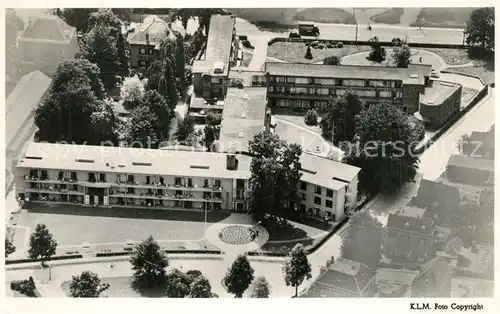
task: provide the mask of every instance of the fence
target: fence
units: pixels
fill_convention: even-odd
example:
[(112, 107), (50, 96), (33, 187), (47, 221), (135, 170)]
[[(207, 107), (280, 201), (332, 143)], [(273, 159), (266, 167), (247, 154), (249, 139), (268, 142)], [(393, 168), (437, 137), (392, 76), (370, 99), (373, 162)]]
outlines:
[[(354, 45), (369, 46), (372, 44), (367, 41), (361, 41), (328, 39), (302, 38), (293, 38), (279, 37), (275, 37), (268, 42), (268, 46), (269, 46), (277, 42), (301, 42), (305, 43), (317, 41), (317, 42), (322, 43), (341, 42), (346, 45)], [(468, 47), (464, 45), (450, 44), (428, 43), (406, 43), (409, 47), (432, 48), (442, 48), (463, 49)], [(380, 45), (385, 46), (394, 46), (393, 42), (379, 41)]]
[[(163, 250), (164, 253), (169, 254), (205, 254), (220, 255), (223, 253), (219, 250)], [(133, 252), (129, 251), (126, 251), (122, 252), (97, 253), (95, 257), (105, 257), (120, 256), (124, 256), (129, 255)]]

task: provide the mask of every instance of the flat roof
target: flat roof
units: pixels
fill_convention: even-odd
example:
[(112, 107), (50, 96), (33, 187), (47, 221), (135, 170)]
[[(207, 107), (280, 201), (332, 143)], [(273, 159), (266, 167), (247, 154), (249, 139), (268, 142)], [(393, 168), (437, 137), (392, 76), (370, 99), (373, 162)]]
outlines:
[[(197, 60), (193, 62), (193, 73), (209, 73), (214, 76), (227, 76), (229, 71), (229, 61), (233, 36), (233, 31), (236, 19), (230, 15), (212, 15), (210, 21), (209, 33), (208, 35), (205, 56), (203, 60)], [(213, 71), (215, 62), (222, 62), (224, 66), (223, 73), (214, 74)]]
[(15, 139), (16, 135), (19, 130), (37, 107), (39, 103), (50, 87), (52, 80), (41, 72), (37, 70), (23, 76), (14, 89), (9, 95), (6, 101), (5, 123), (6, 137), (6, 147)]
[(148, 149), (102, 146), (92, 146), (46, 143), (30, 143), (24, 155), (18, 162), (17, 167), (23, 168), (62, 169), (76, 171), (89, 171), (113, 173), (121, 173), (153, 175), (186, 176), (212, 178), (226, 178), (249, 179), (251, 175), (250, 169), (251, 157), (237, 154), (238, 170), (226, 170), (227, 154), (206, 152), (176, 151), (157, 149)]
[(263, 87), (249, 87), (244, 89), (232, 88), (228, 88), (227, 94), (223, 111), (219, 141), (220, 150), (225, 151), (248, 151), (248, 143), (253, 140), (254, 136), (263, 130), (265, 121), (266, 109), (267, 88)]
[(193, 95), (191, 98), (191, 101), (189, 107), (191, 109), (203, 109), (207, 110), (214, 109), (222, 110), (224, 107), (224, 102), (223, 100), (219, 100), (216, 104), (212, 104), (204, 98)]
[(490, 171), (493, 172), (494, 170), (494, 160), (487, 159), (481, 158), (474, 158), (461, 155), (451, 155), (448, 162), (448, 165), (465, 168)]
[(265, 78), (265, 72), (257, 71), (248, 71), (240, 69), (233, 69), (229, 71), (229, 78), (237, 81), (241, 81), (242, 82), (244, 86), (252, 86), (252, 82), (254, 77), (256, 76), (260, 76)]
[(442, 81), (438, 81), (434, 80), (432, 84), (424, 88), (424, 93), (420, 94), (420, 102), (430, 106), (438, 106), (442, 104), (446, 100), (457, 90), (462, 86), (462, 85), (454, 83)]
[(316, 185), (330, 188), (336, 190), (340, 190), (350, 183), (358, 174), (361, 169), (350, 165), (329, 159), (304, 152), (303, 152), (300, 158), (300, 161), (302, 169), (302, 175), (301, 180)]
[(329, 78), (362, 79), (385, 80), (399, 80), (406, 84), (412, 84), (423, 85), (428, 71), (428, 76), (433, 68), (429, 65), (416, 65), (406, 68), (370, 66), (346, 65), (331, 65), (315, 64), (295, 63), (273, 62), (266, 62), (265, 67), (265, 71), (271, 75), (284, 76), (320, 77)]

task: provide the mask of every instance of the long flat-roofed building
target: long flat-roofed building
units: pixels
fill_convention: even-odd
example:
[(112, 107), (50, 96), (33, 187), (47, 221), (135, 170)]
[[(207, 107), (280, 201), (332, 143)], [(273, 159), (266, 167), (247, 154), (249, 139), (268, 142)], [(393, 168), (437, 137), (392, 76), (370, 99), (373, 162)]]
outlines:
[(424, 92), (419, 95), (419, 112), (414, 114), (418, 119), (422, 121), (426, 127), (435, 128), (440, 126), (453, 115), (459, 111), (461, 107), (462, 87), (460, 84), (435, 80), (425, 87)]
[(265, 68), (268, 78), (268, 94), (270, 107), (283, 107), (304, 110), (315, 108), (321, 110), (325, 109), (329, 101), (334, 97), (341, 96), (348, 90), (355, 91), (367, 104), (386, 102), (402, 106), (410, 113), (417, 111), (419, 106), (419, 95), (424, 92), (424, 88), (428, 84), (431, 72), (431, 65), (411, 65), (407, 68), (403, 68), (371, 66), (357, 66), (343, 65), (339, 66), (316, 64), (300, 64), (276, 62), (267, 62)]
[[(53, 203), (71, 203), (89, 206), (173, 209), (206, 210), (225, 210), (246, 211), (246, 192), (251, 175), (250, 166), (252, 157), (246, 155), (204, 152), (162, 150), (101, 146), (91, 146), (43, 143), (31, 143), (17, 164), (15, 175), (16, 195), (30, 202)], [(299, 193), (303, 198), (301, 209), (305, 210), (310, 206), (314, 206), (315, 210), (309, 212), (318, 217), (339, 220), (343, 215), (345, 198), (356, 200), (358, 168), (304, 153), (300, 158), (302, 176)]]
[(195, 60), (192, 67), (194, 90), (196, 97), (211, 98), (223, 98), (226, 93), (228, 85), (228, 75), (230, 67), (234, 66), (237, 58), (238, 41), (235, 29), (235, 17), (228, 15), (212, 15), (211, 18), (204, 58), (201, 60)]

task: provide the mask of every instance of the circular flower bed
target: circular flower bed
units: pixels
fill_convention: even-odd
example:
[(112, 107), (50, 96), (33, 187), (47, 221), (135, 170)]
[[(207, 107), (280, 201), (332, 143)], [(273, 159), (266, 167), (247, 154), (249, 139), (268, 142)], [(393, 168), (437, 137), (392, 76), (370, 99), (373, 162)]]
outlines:
[(221, 230), (219, 234), (220, 239), (224, 242), (230, 244), (238, 245), (250, 243), (254, 240), (255, 236), (253, 232), (249, 227), (241, 226), (236, 226), (232, 226), (226, 227)]

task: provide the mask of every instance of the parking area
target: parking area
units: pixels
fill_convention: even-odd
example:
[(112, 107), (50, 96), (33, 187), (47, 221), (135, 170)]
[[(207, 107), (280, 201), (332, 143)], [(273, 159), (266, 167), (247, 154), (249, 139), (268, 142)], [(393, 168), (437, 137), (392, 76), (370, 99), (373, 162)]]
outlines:
[[(205, 229), (204, 212), (194, 212), (166, 210), (153, 210), (118, 208), (114, 209), (102, 208), (90, 208), (67, 205), (54, 207), (36, 206), (21, 211), (15, 234), (14, 241), (20, 254), (27, 251), (29, 243), (29, 236), (39, 222), (45, 224), (58, 243), (58, 255), (76, 251), (82, 252), (82, 243), (88, 242), (93, 253), (111, 250), (116, 251), (122, 251), (127, 240), (140, 241), (151, 235), (166, 249), (180, 248), (189, 249), (198, 249), (206, 245), (204, 239)], [(227, 217), (229, 213), (207, 213), (206, 229), (212, 224)]]

